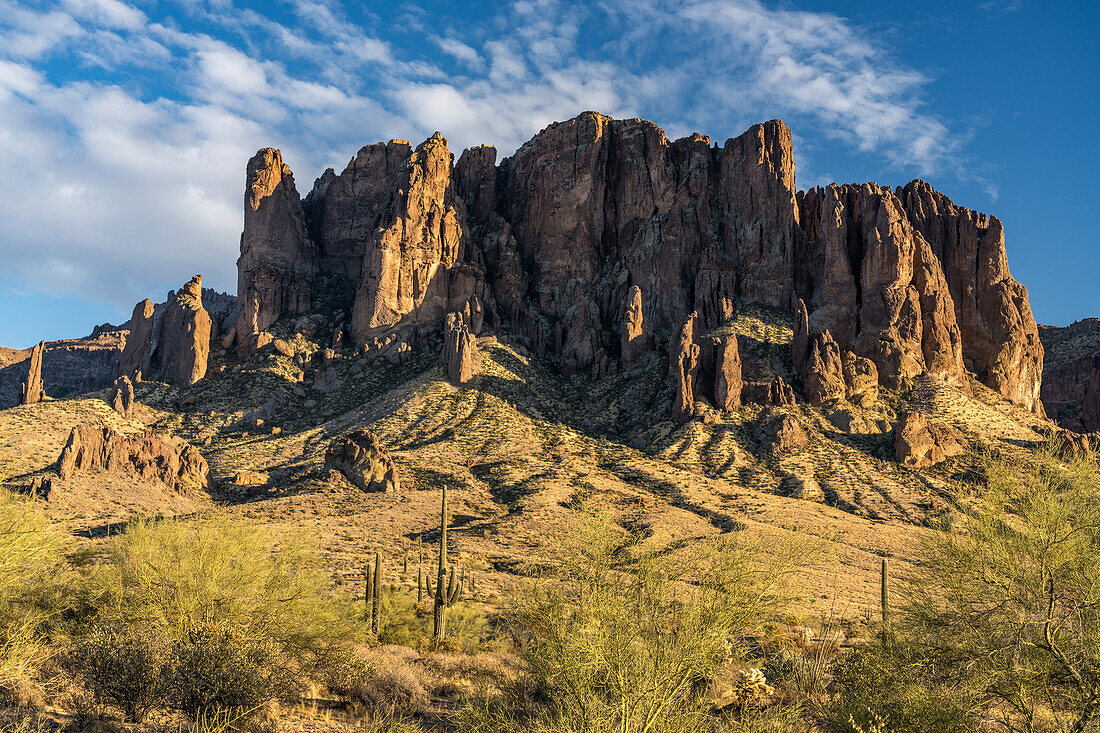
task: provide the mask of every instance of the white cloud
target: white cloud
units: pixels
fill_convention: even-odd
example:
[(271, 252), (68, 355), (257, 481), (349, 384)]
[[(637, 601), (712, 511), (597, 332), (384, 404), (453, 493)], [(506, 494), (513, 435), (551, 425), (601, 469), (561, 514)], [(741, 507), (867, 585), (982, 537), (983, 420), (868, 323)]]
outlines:
[[(491, 142), (505, 156), (546, 125), (592, 108), (615, 116), (650, 116), (676, 136), (696, 130), (734, 136), (750, 123), (773, 116), (789, 117), (799, 140), (826, 137), (922, 173), (950, 163), (962, 140), (921, 104), (927, 77), (898, 63), (853, 24), (834, 15), (773, 8), (755, 0), (720, 0), (686, 3), (662, 0), (598, 4), (559, 0), (519, 0), (491, 16), (415, 27), (424, 14), (406, 5), (400, 33), (377, 23), (355, 24), (336, 0), (287, 0), (298, 22), (290, 25), (260, 11), (234, 8), (232, 0), (167, 0), (139, 5), (118, 0), (51, 0), (37, 10), (0, 0), (0, 253), (9, 275), (39, 288), (127, 306), (202, 271), (211, 286), (234, 289), (244, 164), (258, 147), (281, 146), (303, 195), (326, 164), (340, 169), (362, 144), (397, 137), (419, 140), (440, 129), (457, 152), (464, 146)], [(69, 75), (55, 80), (43, 61), (69, 54), (76, 60)], [(448, 77), (431, 56), (440, 52), (458, 62), (463, 73)]]

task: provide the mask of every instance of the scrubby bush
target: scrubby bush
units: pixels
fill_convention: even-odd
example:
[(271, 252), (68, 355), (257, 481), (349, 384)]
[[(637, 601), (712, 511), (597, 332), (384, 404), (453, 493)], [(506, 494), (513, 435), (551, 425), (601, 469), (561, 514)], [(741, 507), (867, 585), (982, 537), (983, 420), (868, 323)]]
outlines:
[(66, 660), (69, 669), (97, 699), (120, 710), (129, 722), (141, 723), (149, 712), (157, 707), (165, 691), (164, 667), (168, 657), (167, 641), (154, 633), (125, 624), (111, 624), (96, 627), (74, 642)]
[(170, 653), (166, 678), (170, 680), (168, 701), (173, 708), (196, 720), (215, 715), (228, 715), (238, 719), (251, 716), (270, 700), (286, 697), (293, 688), (293, 679), (272, 639), (257, 638), (250, 634), (225, 629), (213, 630), (198, 628), (185, 638), (174, 643)]
[(973, 703), (964, 690), (946, 680), (936, 679), (936, 668), (897, 638), (886, 646), (877, 640), (851, 650), (835, 669), (830, 701), (825, 707), (825, 718), (835, 730), (877, 730), (885, 720), (891, 733), (965, 733), (976, 729), (969, 715)]
[(162, 688), (168, 691), (165, 702), (198, 720), (252, 711), (268, 700), (283, 697), (307, 676), (316, 677), (320, 668), (344, 647), (364, 637), (360, 611), (349, 596), (338, 593), (322, 569), (316, 552), (298, 538), (276, 538), (265, 525), (233, 520), (217, 513), (203, 518), (134, 523), (111, 543), (105, 563), (87, 580), (83, 602), (84, 617), (76, 630), (76, 648), (99, 649), (96, 641), (102, 629), (128, 628), (137, 647), (116, 657), (101, 652), (97, 666), (83, 666), (81, 680), (116, 704), (108, 685), (95, 682), (92, 675), (115, 665), (117, 684), (131, 690), (129, 682), (163, 644)]
[(47, 636), (65, 605), (62, 587), (69, 578), (66, 554), (70, 545), (69, 537), (49, 521), (32, 501), (0, 488), (0, 680), (13, 691), (30, 685), (51, 655)]
[(510, 614), (525, 669), (545, 701), (536, 717), (536, 726), (548, 730), (620, 731), (624, 733), (699, 730), (706, 722), (708, 680), (716, 670), (739, 654), (736, 639), (757, 627), (777, 609), (786, 597), (786, 586), (811, 553), (800, 547), (766, 553), (741, 537), (725, 536), (700, 542), (674, 555), (661, 555), (643, 548), (638, 539), (617, 529), (607, 515), (587, 514), (572, 539), (564, 544), (556, 573), (536, 584), (528, 595), (518, 600)]
[(981, 705), (986, 715), (1007, 730), (1093, 730), (1100, 720), (1100, 474), (1093, 459), (1065, 463), (1046, 453), (1017, 459), (987, 454), (983, 462), (983, 500), (962, 527), (931, 536), (907, 608), (908, 635), (904, 639), (935, 669), (952, 678)]
[[(430, 599), (418, 607), (416, 600), (416, 593), (407, 589), (396, 588), (382, 595), (381, 603), (381, 621), (378, 637), (379, 643), (417, 647), (432, 636), (432, 619)], [(443, 641), (449, 650), (473, 654), (493, 648), (494, 642), (491, 625), (480, 607), (463, 601), (458, 601), (447, 610), (447, 636)]]

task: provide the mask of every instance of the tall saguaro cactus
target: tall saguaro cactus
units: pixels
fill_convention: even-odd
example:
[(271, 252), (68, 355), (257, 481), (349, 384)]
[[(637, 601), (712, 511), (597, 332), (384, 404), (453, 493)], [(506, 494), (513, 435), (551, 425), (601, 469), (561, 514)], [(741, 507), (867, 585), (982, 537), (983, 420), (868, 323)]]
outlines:
[(435, 591), (433, 624), (433, 637), (438, 640), (444, 638), (446, 633), (446, 618), (447, 602), (446, 579), (448, 566), (447, 559), (447, 532), (449, 520), (448, 516), (447, 493), (447, 488), (445, 483), (442, 489), (441, 516), (441, 526), (439, 546), (439, 556), (437, 576)]
[(371, 620), (372, 632), (377, 636), (380, 628), (380, 601), (382, 590), (381, 584), (382, 570), (382, 552), (376, 551), (375, 556), (373, 584), (373, 602), (371, 614)]
[(881, 617), (883, 635), (884, 641), (889, 637), (890, 617), (889, 595), (888, 578), (888, 560), (884, 557), (881, 561), (881, 586), (880, 590), (881, 596)]

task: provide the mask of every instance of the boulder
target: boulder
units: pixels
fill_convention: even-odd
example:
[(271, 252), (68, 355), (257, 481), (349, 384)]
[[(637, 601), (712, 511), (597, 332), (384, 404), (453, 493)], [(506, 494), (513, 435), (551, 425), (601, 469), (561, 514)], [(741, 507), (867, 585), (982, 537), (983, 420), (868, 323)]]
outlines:
[(802, 377), (807, 399), (812, 405), (821, 405), (827, 402), (845, 398), (846, 392), (842, 358), (839, 347), (833, 339), (829, 330), (820, 333), (812, 334), (808, 340), (807, 358), (802, 367)]
[(853, 404), (860, 406), (866, 406), (872, 403), (877, 399), (879, 383), (877, 368), (872, 360), (857, 355), (847, 350), (843, 355), (843, 374), (847, 400)]
[(392, 458), (373, 433), (361, 427), (344, 437), (332, 441), (326, 451), (325, 464), (329, 469), (339, 471), (352, 483), (367, 492), (394, 492), (400, 489), (397, 468)]
[(809, 442), (809, 436), (804, 426), (793, 416), (785, 412), (779, 412), (766, 421), (764, 431), (768, 441), (768, 449), (774, 455), (779, 455), (796, 451), (806, 447)]
[(196, 448), (185, 441), (176, 437), (156, 434), (148, 431), (140, 435), (124, 435), (109, 428), (81, 423), (73, 428), (57, 462), (57, 471), (61, 481), (68, 481), (75, 473), (98, 470), (133, 475), (147, 481), (157, 481), (179, 492), (210, 488), (208, 463)]
[(895, 449), (897, 460), (905, 466), (916, 469), (925, 468), (943, 461), (951, 457), (963, 454), (966, 450), (965, 442), (957, 430), (938, 423), (930, 422), (921, 412), (910, 412), (902, 417), (895, 430)]

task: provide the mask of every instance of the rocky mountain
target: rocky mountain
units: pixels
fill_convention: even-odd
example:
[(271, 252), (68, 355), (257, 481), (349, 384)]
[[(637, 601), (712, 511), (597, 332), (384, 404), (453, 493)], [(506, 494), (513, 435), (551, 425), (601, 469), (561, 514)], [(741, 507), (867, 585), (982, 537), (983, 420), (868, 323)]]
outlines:
[(1065, 428), (1080, 432), (1100, 431), (1100, 319), (1088, 318), (1063, 328), (1040, 326), (1040, 332), (1047, 355), (1042, 384), (1042, 398), (1049, 416)]
[[(303, 199), (279, 150), (262, 149), (247, 163), (237, 297), (214, 294), (196, 278), (161, 303), (139, 302), (128, 328), (97, 334), (115, 344), (89, 395), (0, 410), (0, 455), (0, 470), (17, 489), (44, 494), (57, 517), (76, 516), (91, 536), (136, 515), (194, 512), (218, 501), (233, 513), (306, 530), (320, 538), (333, 569), (352, 585), (361, 581), (363, 547), (408, 548), (437, 524), (439, 487), (454, 490), (454, 544), (484, 575), (487, 593), (518, 585), (532, 558), (554, 551), (575, 506), (594, 498), (631, 531), (669, 548), (711, 533), (750, 529), (777, 543), (799, 535), (827, 545), (838, 566), (811, 571), (803, 580), (808, 608), (828, 609), (839, 599), (855, 613), (876, 603), (881, 557), (904, 581), (928, 527), (964, 511), (986, 447), (1021, 459), (1054, 432), (1043, 407), (1073, 430), (1089, 430), (1086, 386), (1098, 328), (1037, 328), (1023, 287), (1008, 272), (1003, 228), (997, 219), (959, 207), (921, 180), (894, 189), (872, 183), (797, 190), (790, 130), (775, 120), (717, 145), (699, 134), (671, 142), (653, 123), (586, 114), (548, 127), (503, 161), (489, 145), (454, 153), (439, 133), (415, 147), (402, 139), (366, 146), (339, 172), (325, 170)], [(60, 381), (46, 343), (42, 371), (47, 397), (63, 397)], [(1098, 441), (1061, 430), (1076, 452), (1095, 452)], [(29, 352), (8, 363), (19, 381), (27, 377)]]
[[(43, 343), (40, 370), (45, 395), (54, 398), (68, 397), (107, 388), (116, 378), (123, 344), (126, 337), (126, 329), (105, 324), (83, 339), (70, 339)], [(23, 383), (27, 376), (34, 349), (0, 349), (0, 409), (19, 405)]]
[[(968, 372), (1014, 403), (1040, 414), (1043, 350), (1024, 287), (1010, 276), (1001, 221), (960, 207), (919, 179), (895, 190), (872, 183), (797, 191), (790, 130), (780, 121), (770, 121), (716, 146), (700, 134), (670, 142), (658, 126), (642, 120), (617, 120), (592, 112), (548, 127), (498, 165), (494, 148), (482, 145), (455, 157), (439, 133), (415, 148), (401, 139), (362, 148), (340, 175), (328, 169), (303, 200), (278, 150), (262, 149), (247, 165), (235, 343), (255, 337), (280, 317), (332, 307), (345, 316), (354, 343), (411, 346), (444, 333), (445, 316), (477, 305), (491, 329), (503, 325), (567, 375), (609, 376), (673, 345), (688, 323), (700, 336), (720, 328), (747, 302), (793, 311), (804, 303), (808, 331), (822, 336), (837, 379), (846, 353), (852, 365), (892, 388), (923, 373), (960, 384)], [(826, 387), (821, 399), (844, 397), (846, 389)]]

